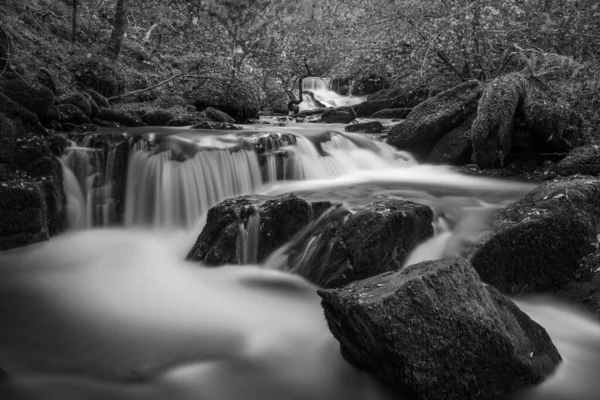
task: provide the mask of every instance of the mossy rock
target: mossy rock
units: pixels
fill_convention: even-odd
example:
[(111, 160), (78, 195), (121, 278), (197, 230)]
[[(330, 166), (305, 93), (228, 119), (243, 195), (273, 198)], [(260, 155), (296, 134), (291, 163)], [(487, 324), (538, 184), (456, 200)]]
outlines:
[(392, 108), (390, 109), (384, 109), (376, 112), (369, 117), (371, 118), (394, 119), (405, 119), (409, 115), (413, 108)]
[(64, 124), (67, 123), (69, 124), (80, 125), (92, 123), (91, 122), (90, 118), (78, 107), (72, 104), (59, 104), (58, 107), (61, 115), (60, 122)]
[(0, 84), (0, 92), (15, 102), (36, 115), (42, 123), (52, 120), (58, 120), (58, 113), (54, 105), (55, 101), (55, 96), (51, 90), (43, 86), (36, 88), (21, 79), (13, 79)]
[(553, 171), (561, 175), (565, 176), (577, 174), (600, 176), (600, 144), (591, 144), (584, 146), (578, 147), (574, 149), (562, 160), (557, 164)]
[(409, 151), (421, 159), (426, 159), (436, 142), (444, 135), (459, 125), (477, 109), (479, 98), (482, 92), (482, 87), (479, 81), (468, 81), (445, 91), (416, 106), (403, 122), (393, 126), (388, 134), (387, 143), (399, 149)]
[(211, 107), (207, 107), (204, 111), (208, 118), (215, 122), (221, 122), (228, 123), (232, 124), (235, 123), (235, 119), (226, 113), (224, 112)]
[(151, 126), (167, 126), (168, 122), (174, 119), (176, 117), (172, 113), (165, 110), (155, 110), (142, 114), (141, 119), (146, 125)]
[[(121, 94), (125, 88), (125, 79), (123, 75), (120, 71), (120, 67), (110, 60), (99, 57), (93, 57), (95, 58), (85, 59), (74, 65), (73, 71), (76, 81), (83, 87), (91, 89), (105, 97), (112, 97)], [(104, 105), (97, 103), (101, 106)]]
[(448, 165), (461, 166), (471, 163), (472, 149), (472, 141), (471, 128), (476, 117), (476, 113), (474, 113), (436, 142), (428, 156), (427, 163)]
[(507, 294), (551, 292), (555, 291), (572, 278), (582, 259), (594, 249), (600, 224), (600, 178), (578, 175), (545, 182), (522, 199), (499, 213), (495, 219), (492, 233), (485, 237), (469, 258), (483, 280)]
[(44, 192), (40, 182), (32, 182), (15, 181), (0, 183), (0, 250), (4, 250), (26, 245), (41, 241), (48, 240), (49, 234), (47, 216), (47, 211)]

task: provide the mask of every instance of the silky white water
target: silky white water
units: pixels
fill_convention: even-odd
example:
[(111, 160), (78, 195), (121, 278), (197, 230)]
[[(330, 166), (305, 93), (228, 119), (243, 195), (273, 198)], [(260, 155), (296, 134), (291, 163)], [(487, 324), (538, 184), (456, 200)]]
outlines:
[[(295, 193), (307, 199), (339, 202), (352, 211), (376, 200), (398, 198), (428, 204), (434, 211), (436, 236), (417, 248), (406, 263), (465, 254), (490, 227), (490, 220), (496, 212), (533, 189), (536, 184), (461, 175), (451, 168), (416, 164), (409, 155), (359, 135), (340, 134), (317, 127), (292, 126), (287, 132), (303, 132), (296, 145), (270, 149), (284, 152), (286, 163), (278, 164), (275, 152), (262, 167), (259, 155), (251, 149), (253, 132), (219, 135), (202, 133), (201, 137), (169, 130), (176, 140), (148, 137), (134, 145), (130, 158), (125, 214), (126, 228), (73, 231), (42, 244), (0, 253), (0, 365), (11, 378), (0, 382), (0, 399), (16, 400), (59, 399), (179, 400), (296, 399), (396, 399), (377, 380), (347, 364), (339, 354), (339, 346), (326, 326), (316, 288), (299, 277), (273, 270), (294, 270), (270, 261), (259, 267), (244, 265), (211, 269), (182, 261), (200, 232), (208, 207), (229, 196), (254, 193), (267, 197)], [(585, 313), (551, 299), (518, 299), (519, 306), (547, 329), (564, 360), (554, 375), (541, 385), (508, 398), (515, 399), (597, 400), (600, 384), (595, 375), (600, 368), (600, 324)], [(64, 173), (72, 226), (80, 224), (82, 207), (89, 211), (76, 168)], [(255, 262), (260, 217), (256, 216), (238, 231), (238, 253), (243, 264)], [(288, 180), (277, 179), (279, 166), (289, 169)], [(307, 243), (305, 261), (315, 242)]]
[[(308, 77), (303, 80), (303, 90), (309, 90), (314, 94), (314, 98), (327, 107), (337, 107), (354, 105), (362, 102), (367, 98), (359, 96), (344, 96), (337, 93), (330, 87), (331, 78)], [(299, 106), (301, 110), (307, 110), (317, 108), (319, 108), (308, 94), (303, 97), (303, 101)]]

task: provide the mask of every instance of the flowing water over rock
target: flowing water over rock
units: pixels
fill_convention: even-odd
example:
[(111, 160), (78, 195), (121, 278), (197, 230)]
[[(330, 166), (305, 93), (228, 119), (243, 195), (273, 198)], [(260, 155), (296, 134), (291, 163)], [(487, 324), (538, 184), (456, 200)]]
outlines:
[[(241, 194), (259, 194), (266, 199), (293, 193), (311, 201), (341, 202), (351, 213), (375, 201), (390, 199), (408, 200), (427, 205), (433, 210), (436, 235), (416, 249), (404, 264), (467, 253), (488, 228), (490, 216), (533, 189), (536, 184), (463, 176), (449, 168), (416, 164), (410, 156), (364, 136), (336, 133), (321, 127), (296, 126), (271, 134), (249, 130), (224, 134), (209, 131), (153, 130), (129, 131), (130, 151), (124, 218), (126, 229), (76, 230), (49, 242), (0, 254), (3, 277), (0, 281), (0, 365), (11, 378), (0, 382), (0, 399), (180, 399), (396, 399), (378, 380), (350, 366), (339, 354), (339, 346), (326, 326), (316, 288), (299, 277), (272, 269), (293, 270), (296, 266), (277, 266), (291, 245), (284, 245), (262, 266), (232, 266), (210, 269), (182, 261), (196, 239), (209, 207), (226, 198)], [(548, 331), (565, 361), (550, 379), (530, 390), (513, 395), (510, 399), (596, 399), (600, 389), (596, 375), (600, 367), (600, 324), (587, 315), (551, 299), (537, 300), (516, 300), (521, 308)], [(100, 189), (105, 183), (84, 186), (88, 173), (79, 175), (85, 165), (65, 174), (73, 227), (81, 227), (104, 217), (90, 217), (89, 187)], [(239, 233), (242, 265), (256, 261), (256, 233), (262, 221), (255, 216)], [(316, 240), (307, 240), (306, 253), (312, 251)], [(72, 157), (82, 157), (83, 150), (71, 150)], [(295, 140), (284, 139), (286, 133), (295, 136)]]
[(327, 78), (309, 77), (303, 79), (303, 90), (312, 92), (311, 94), (305, 93), (303, 96), (303, 101), (300, 105), (300, 110), (307, 110), (322, 107), (320, 106), (331, 107), (337, 107), (353, 105), (363, 102), (366, 98), (358, 96), (344, 96), (337, 93), (332, 85), (332, 78)]

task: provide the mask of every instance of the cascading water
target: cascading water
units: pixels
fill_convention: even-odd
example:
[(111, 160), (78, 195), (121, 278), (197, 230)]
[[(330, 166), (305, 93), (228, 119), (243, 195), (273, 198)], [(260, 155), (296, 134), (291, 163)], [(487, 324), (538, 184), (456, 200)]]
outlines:
[[(345, 216), (364, 205), (380, 199), (399, 198), (427, 204), (435, 211), (436, 237), (415, 250), (409, 263), (431, 258), (464, 255), (480, 235), (486, 234), (492, 214), (531, 189), (533, 184), (464, 176), (446, 167), (419, 165), (408, 155), (364, 136), (291, 128), (292, 137), (241, 132), (239, 136), (176, 131), (131, 140), (125, 212), (126, 229), (74, 231), (43, 244), (0, 254), (3, 275), (0, 281), (0, 366), (11, 378), (0, 381), (0, 398), (10, 400), (108, 400), (160, 400), (319, 399), (396, 400), (377, 379), (350, 366), (339, 353), (339, 345), (326, 326), (316, 288), (299, 277), (273, 269), (291, 272), (325, 267), (332, 256), (321, 227)], [(165, 228), (194, 226), (205, 218), (206, 209), (223, 198), (248, 193), (276, 196), (295, 193), (312, 200), (329, 200), (339, 203), (279, 250), (262, 267), (247, 265), (213, 269), (182, 262), (198, 233), (197, 229), (181, 234)], [(565, 360), (554, 375), (540, 385), (507, 398), (518, 400), (595, 400), (600, 389), (596, 375), (600, 367), (600, 324), (583, 313), (551, 300), (520, 300), (518, 305), (546, 328)], [(80, 148), (68, 150), (63, 163), (73, 227), (104, 223), (104, 210), (88, 200), (103, 197), (89, 192), (103, 187), (106, 177), (117, 174), (106, 168), (109, 153)], [(243, 264), (255, 262), (261, 219), (258, 213), (237, 228), (237, 251)], [(164, 229), (148, 230), (130, 225), (150, 226)], [(288, 251), (293, 245), (297, 251), (292, 261)]]
[(329, 78), (308, 77), (303, 79), (303, 90), (311, 92), (303, 94), (303, 101), (299, 106), (301, 110), (305, 110), (319, 108), (323, 106), (328, 107), (350, 106), (364, 101), (365, 97), (353, 96), (345, 96), (338, 94), (330, 85), (333, 79)]

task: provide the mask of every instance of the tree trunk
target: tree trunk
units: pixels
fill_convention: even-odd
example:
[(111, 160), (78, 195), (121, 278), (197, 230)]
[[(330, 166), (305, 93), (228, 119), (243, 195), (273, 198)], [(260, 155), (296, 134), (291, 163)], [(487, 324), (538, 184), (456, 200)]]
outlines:
[(108, 43), (103, 52), (112, 60), (117, 60), (120, 53), (123, 38), (127, 30), (128, 24), (127, 15), (129, 4), (129, 0), (118, 0), (116, 6), (113, 29)]

